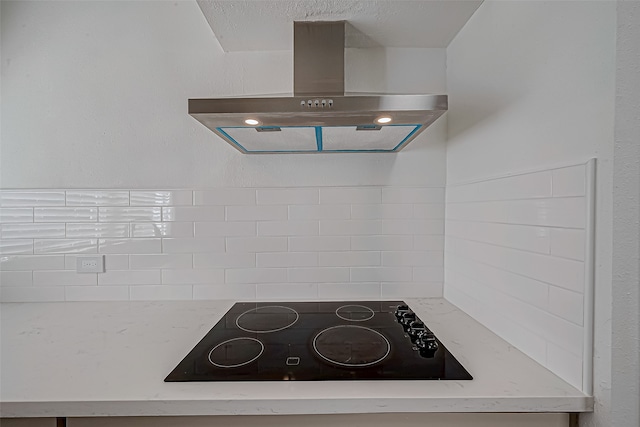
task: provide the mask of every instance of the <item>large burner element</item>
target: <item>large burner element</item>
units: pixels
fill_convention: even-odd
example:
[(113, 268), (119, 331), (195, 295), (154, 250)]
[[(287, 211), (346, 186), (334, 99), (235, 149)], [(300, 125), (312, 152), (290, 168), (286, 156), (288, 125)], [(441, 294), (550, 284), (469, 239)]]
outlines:
[(327, 361), (340, 366), (353, 367), (364, 367), (376, 364), (384, 360), (390, 352), (390, 343), (383, 335), (378, 332), (371, 329), (359, 326), (345, 325), (339, 325), (324, 330), (317, 334), (313, 341), (313, 345), (314, 349), (318, 355)]
[(246, 365), (258, 359), (264, 350), (264, 346), (259, 340), (252, 338), (245, 337), (241, 338), (236, 338), (227, 340), (217, 345), (209, 352), (208, 359), (210, 363), (217, 367), (224, 368), (234, 368)]
[(292, 308), (281, 306), (266, 306), (254, 308), (243, 313), (236, 319), (236, 325), (241, 329), (247, 332), (260, 333), (267, 333), (279, 331), (287, 328), (291, 326), (298, 320), (299, 316), (297, 312)]

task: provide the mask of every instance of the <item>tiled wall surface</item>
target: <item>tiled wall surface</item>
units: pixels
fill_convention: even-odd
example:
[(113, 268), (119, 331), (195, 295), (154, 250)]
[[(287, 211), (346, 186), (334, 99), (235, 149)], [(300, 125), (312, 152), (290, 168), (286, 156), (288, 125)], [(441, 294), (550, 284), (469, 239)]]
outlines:
[[(318, 188), (230, 188), (199, 190), (95, 190), (5, 190), (0, 192), (0, 288), (2, 301), (154, 300), (159, 299), (249, 299), (370, 298), (405, 296), (442, 296), (444, 231), (444, 188), (414, 187), (322, 187)], [(76, 274), (76, 256), (104, 253), (106, 272), (98, 274)]]
[(446, 199), (445, 274), (445, 297), (537, 361), (580, 389), (583, 385), (583, 350), (585, 330), (585, 293), (588, 289), (587, 240), (592, 232), (588, 223), (590, 176), (588, 164), (480, 181), (448, 187)]

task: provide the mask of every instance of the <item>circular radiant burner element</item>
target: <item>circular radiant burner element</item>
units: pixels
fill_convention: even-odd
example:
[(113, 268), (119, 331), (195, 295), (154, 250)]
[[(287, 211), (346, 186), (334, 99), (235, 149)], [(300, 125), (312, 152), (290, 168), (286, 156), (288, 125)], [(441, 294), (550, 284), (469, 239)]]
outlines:
[(368, 320), (374, 317), (374, 311), (368, 307), (360, 305), (346, 305), (339, 307), (336, 311), (336, 315), (343, 320), (359, 322)]
[(236, 319), (236, 325), (241, 329), (247, 332), (260, 333), (268, 333), (283, 330), (293, 325), (299, 318), (298, 312), (291, 308), (283, 306), (266, 306), (254, 308), (243, 313)]
[(340, 325), (325, 329), (316, 335), (313, 341), (313, 347), (318, 355), (329, 362), (340, 366), (353, 367), (364, 367), (376, 364), (384, 360), (390, 352), (390, 343), (383, 335), (372, 329), (360, 326), (350, 325)]
[(244, 337), (239, 338), (235, 338), (224, 341), (215, 346), (209, 353), (208, 360), (215, 366), (223, 368), (233, 368), (246, 365), (258, 359), (264, 350), (264, 345), (258, 340), (254, 338)]

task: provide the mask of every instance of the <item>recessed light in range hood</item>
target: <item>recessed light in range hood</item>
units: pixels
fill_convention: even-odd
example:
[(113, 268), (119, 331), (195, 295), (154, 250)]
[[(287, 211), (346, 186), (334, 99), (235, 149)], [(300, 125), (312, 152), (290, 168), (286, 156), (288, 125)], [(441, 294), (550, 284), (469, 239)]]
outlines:
[(241, 152), (248, 154), (259, 153), (376, 152), (389, 153), (398, 152), (447, 110), (447, 95), (344, 95), (344, 47), (345, 21), (337, 22), (294, 22), (294, 97), (278, 97), (189, 99), (189, 114)]

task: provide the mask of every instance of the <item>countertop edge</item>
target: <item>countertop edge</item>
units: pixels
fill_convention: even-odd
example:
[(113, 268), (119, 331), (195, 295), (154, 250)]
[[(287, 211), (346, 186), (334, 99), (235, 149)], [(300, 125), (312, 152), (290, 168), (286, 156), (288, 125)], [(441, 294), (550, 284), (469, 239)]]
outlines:
[(490, 413), (494, 412), (517, 413), (521, 412), (544, 413), (593, 412), (593, 396), (574, 397), (557, 396), (555, 397), (510, 397), (469, 397), (417, 398), (413, 399), (393, 398), (307, 399), (303, 398), (282, 400), (276, 399), (217, 400), (117, 401), (76, 401), (0, 402), (0, 416), (9, 418), (18, 417), (86, 417), (119, 416), (206, 416), (229, 415), (275, 415), (334, 414), (395, 413)]

